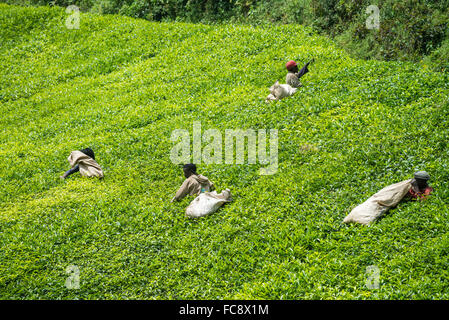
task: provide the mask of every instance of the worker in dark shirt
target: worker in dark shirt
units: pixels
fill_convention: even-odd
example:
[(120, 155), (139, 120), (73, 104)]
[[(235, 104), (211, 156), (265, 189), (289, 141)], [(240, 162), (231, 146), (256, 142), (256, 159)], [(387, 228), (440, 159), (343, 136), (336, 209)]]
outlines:
[(419, 171), (414, 174), (414, 178), (411, 183), (411, 187), (405, 197), (405, 199), (412, 200), (418, 200), (425, 199), (433, 192), (433, 188), (428, 185), (428, 181), (430, 180), (430, 175), (425, 171)]

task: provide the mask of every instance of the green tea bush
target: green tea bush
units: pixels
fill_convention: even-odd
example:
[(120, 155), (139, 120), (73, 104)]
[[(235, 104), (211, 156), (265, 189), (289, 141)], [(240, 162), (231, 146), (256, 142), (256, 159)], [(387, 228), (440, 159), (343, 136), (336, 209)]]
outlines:
[[(0, 5), (0, 104), (1, 112), (0, 184), (0, 298), (9, 299), (447, 299), (449, 237), (448, 214), (449, 150), (446, 143), (449, 132), (448, 73), (435, 73), (410, 62), (384, 62), (355, 60), (329, 40), (302, 26), (247, 26), (230, 24), (221, 26), (180, 23), (158, 23), (112, 15), (81, 14), (79, 30), (65, 28), (66, 12), (60, 8), (28, 8)], [(279, 129), (279, 169), (275, 175), (259, 176), (260, 165), (198, 164), (199, 172), (212, 179), (219, 191), (229, 187), (235, 200), (205, 219), (189, 220), (183, 214), (192, 197), (175, 204), (169, 202), (183, 180), (181, 169), (170, 161), (171, 134), (174, 129), (192, 130), (193, 121), (200, 121), (203, 130), (215, 128), (224, 133), (226, 129)], [(349, 211), (383, 186), (411, 177), (415, 170), (429, 170), (435, 191), (427, 201), (402, 203), (371, 227), (341, 224)], [(302, 81), (304, 85), (293, 97), (270, 104), (264, 102), (269, 86), (285, 77), (284, 63), (291, 58), (305, 63), (313, 56), (316, 61)], [(71, 150), (92, 147), (106, 177), (100, 181), (74, 175), (63, 181), (58, 178), (68, 167), (67, 158)], [(380, 269), (380, 289), (366, 288), (366, 266), (375, 265)], [(66, 288), (67, 266), (79, 267), (80, 289)]]
[[(188, 0), (51, 0), (3, 0), (9, 3), (25, 5), (56, 5), (66, 7), (73, 4), (78, 6), (83, 11), (110, 14), (119, 14), (156, 21), (174, 21), (214, 23), (236, 22), (255, 25), (278, 24), (302, 24), (310, 26), (317, 32), (332, 36), (338, 44), (357, 58), (387, 60), (405, 60), (418, 61), (422, 58), (430, 55), (425, 64), (430, 65), (437, 71), (441, 71), (441, 58), (443, 58), (443, 64), (447, 65), (447, 47), (442, 44), (448, 39), (449, 21), (449, 2), (445, 0), (408, 0), (404, 1), (388, 0), (341, 1), (329, 0), (269, 0), (265, 1), (253, 0)], [(370, 14), (365, 11), (373, 4), (379, 8), (380, 28), (371, 30), (365, 26)]]

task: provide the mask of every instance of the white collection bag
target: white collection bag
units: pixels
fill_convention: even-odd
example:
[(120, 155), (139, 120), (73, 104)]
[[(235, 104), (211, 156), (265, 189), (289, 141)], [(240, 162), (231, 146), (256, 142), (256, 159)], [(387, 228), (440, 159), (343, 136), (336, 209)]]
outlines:
[(356, 207), (344, 218), (343, 222), (348, 223), (353, 222), (368, 225), (379, 218), (380, 216), (399, 203), (411, 188), (411, 179), (390, 185), (382, 189), (362, 203)]
[(186, 216), (192, 218), (196, 218), (205, 216), (215, 212), (220, 207), (224, 204), (228, 202), (232, 201), (231, 196), (230, 190), (226, 189), (219, 194), (215, 191), (202, 193), (194, 199), (186, 209)]
[(294, 88), (287, 84), (279, 84), (279, 81), (276, 81), (274, 85), (269, 88), (270, 92), (265, 101), (268, 102), (276, 100), (280, 100), (286, 97), (293, 95), (299, 89), (295, 88)]

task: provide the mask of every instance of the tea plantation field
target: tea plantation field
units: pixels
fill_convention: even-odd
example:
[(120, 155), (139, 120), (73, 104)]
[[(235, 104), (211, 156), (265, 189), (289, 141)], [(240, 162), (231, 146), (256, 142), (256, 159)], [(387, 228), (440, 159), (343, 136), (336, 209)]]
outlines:
[[(354, 60), (329, 39), (313, 34), (307, 26), (253, 27), (249, 26), (155, 23), (119, 16), (80, 15), (80, 29), (69, 29), (64, 25), (68, 15), (63, 8), (24, 8), (1, 4), (0, 15), (0, 299), (449, 299), (449, 145), (449, 74), (429, 72), (426, 67), (411, 63)], [(198, 164), (199, 172), (212, 180), (219, 191), (229, 187), (235, 200), (210, 216), (193, 221), (183, 216), (191, 197), (177, 203), (169, 202), (184, 179), (181, 168), (170, 160), (172, 130), (185, 129), (192, 133), (192, 124), (198, 120), (203, 130), (217, 129), (224, 134), (226, 129), (277, 129), (279, 134), (279, 168), (275, 175), (259, 175), (260, 164)], [(435, 191), (426, 202), (403, 202), (371, 227), (341, 224), (350, 210), (382, 187), (411, 177), (416, 169), (429, 171)], [(315, 60), (296, 95), (267, 105), (264, 101), (269, 87), (277, 80), (285, 83), (285, 62), (294, 58), (303, 64), (314, 56)], [(82, 178), (78, 173), (63, 181), (58, 177), (70, 167), (66, 159), (72, 150), (91, 147), (106, 175), (103, 180)], [(79, 290), (65, 287), (70, 265), (79, 269)], [(369, 265), (379, 269), (379, 289), (366, 287)]]

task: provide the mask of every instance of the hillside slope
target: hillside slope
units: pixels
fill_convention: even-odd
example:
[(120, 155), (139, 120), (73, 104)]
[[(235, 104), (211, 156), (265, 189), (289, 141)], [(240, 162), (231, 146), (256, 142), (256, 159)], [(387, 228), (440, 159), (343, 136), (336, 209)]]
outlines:
[[(57, 8), (28, 8), (0, 5), (0, 105), (1, 111), (0, 188), (0, 298), (7, 299), (169, 299), (429, 299), (448, 299), (449, 239), (448, 210), (449, 146), (449, 75), (418, 70), (415, 64), (354, 60), (328, 40), (298, 25), (261, 28), (234, 25), (212, 26), (175, 23), (155, 23), (117, 16), (81, 15), (79, 30), (65, 28), (66, 12)], [(170, 161), (171, 134), (174, 129), (192, 130), (193, 121), (200, 121), (203, 129), (272, 129), (279, 130), (279, 169), (275, 175), (259, 176), (260, 165), (199, 165), (199, 171), (211, 179), (219, 190), (230, 187), (234, 201), (209, 217), (193, 221), (183, 217), (190, 198), (178, 203), (168, 203), (183, 180), (181, 169)], [(371, 227), (344, 225), (340, 222), (353, 207), (384, 186), (411, 177), (415, 170), (429, 170), (435, 192), (428, 201), (403, 203)], [(303, 63), (313, 56), (316, 60), (303, 80), (304, 85), (294, 97), (267, 105), (263, 101), (276, 78), (284, 82), (284, 62), (295, 57)], [(71, 150), (92, 146), (106, 175), (103, 181), (84, 179), (76, 175), (62, 182), (58, 177), (68, 168), (67, 157)], [(365, 286), (367, 266), (373, 265), (380, 269), (380, 289), (370, 290)], [(74, 265), (80, 269), (80, 290), (66, 289), (67, 266)]]

